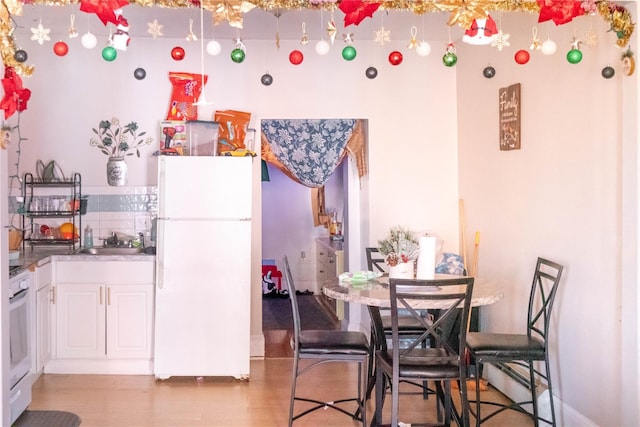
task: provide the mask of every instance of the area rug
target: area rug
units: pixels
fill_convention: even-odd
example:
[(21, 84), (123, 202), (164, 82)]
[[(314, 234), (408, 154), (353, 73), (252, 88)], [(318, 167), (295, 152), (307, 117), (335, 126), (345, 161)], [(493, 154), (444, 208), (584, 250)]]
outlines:
[(77, 427), (81, 425), (81, 420), (79, 416), (70, 412), (50, 410), (25, 410), (11, 427)]
[[(297, 295), (302, 329), (318, 329), (333, 330), (339, 327), (338, 322), (318, 300), (314, 294), (309, 295), (301, 294)], [(263, 298), (263, 330), (293, 330), (293, 321), (291, 305), (291, 301), (287, 298)]]

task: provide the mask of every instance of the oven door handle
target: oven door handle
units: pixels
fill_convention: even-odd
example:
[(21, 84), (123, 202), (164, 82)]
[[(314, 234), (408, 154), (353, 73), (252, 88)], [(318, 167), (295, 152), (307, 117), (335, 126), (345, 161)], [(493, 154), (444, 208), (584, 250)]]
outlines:
[(12, 297), (10, 299), (10, 304), (12, 304), (17, 303), (27, 295), (28, 291), (28, 289), (25, 289), (21, 290)]

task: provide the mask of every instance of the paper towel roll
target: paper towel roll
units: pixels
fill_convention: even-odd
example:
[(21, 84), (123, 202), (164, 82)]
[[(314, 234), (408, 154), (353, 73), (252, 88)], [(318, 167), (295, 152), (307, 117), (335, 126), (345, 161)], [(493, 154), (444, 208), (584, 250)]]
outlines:
[(417, 263), (416, 279), (434, 279), (436, 258), (436, 236), (422, 236), (419, 240), (419, 253)]

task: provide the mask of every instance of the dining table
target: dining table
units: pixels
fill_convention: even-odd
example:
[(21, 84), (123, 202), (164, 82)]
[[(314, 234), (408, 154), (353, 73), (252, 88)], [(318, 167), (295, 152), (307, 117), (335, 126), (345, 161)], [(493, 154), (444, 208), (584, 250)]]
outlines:
[[(323, 292), (327, 297), (342, 301), (368, 306), (370, 315), (374, 313), (381, 309), (390, 307), (389, 277), (385, 275), (367, 280), (362, 279), (364, 274), (365, 278), (369, 272), (362, 272), (351, 277), (349, 273), (344, 273), (340, 276), (323, 283)], [(475, 279), (470, 307), (478, 307), (492, 304), (504, 298), (504, 291), (502, 286), (484, 279)], [(428, 310), (436, 313), (440, 309), (448, 308), (447, 300), (417, 300), (409, 302), (413, 309)], [(433, 280), (445, 280), (463, 276), (443, 274), (435, 274)], [(461, 426), (461, 418), (459, 413), (453, 405), (452, 412), (454, 420)], [(376, 334), (372, 334), (373, 345), (376, 350), (384, 347), (376, 341)], [(438, 293), (441, 289), (435, 286), (425, 292)], [(371, 391), (372, 384), (370, 379), (367, 394)]]
[[(323, 292), (327, 297), (342, 301), (369, 306), (383, 307), (390, 308), (389, 279), (386, 275), (370, 280), (350, 280), (346, 277), (342, 280), (338, 277), (323, 283)], [(492, 304), (504, 298), (503, 287), (488, 280), (476, 279), (472, 295), (471, 306), (476, 307)], [(416, 309), (439, 309), (447, 307), (447, 301), (437, 300), (420, 300), (411, 305)], [(434, 274), (434, 280), (443, 280), (455, 278), (459, 276), (444, 274)], [(438, 292), (439, 288), (435, 287), (427, 292)]]

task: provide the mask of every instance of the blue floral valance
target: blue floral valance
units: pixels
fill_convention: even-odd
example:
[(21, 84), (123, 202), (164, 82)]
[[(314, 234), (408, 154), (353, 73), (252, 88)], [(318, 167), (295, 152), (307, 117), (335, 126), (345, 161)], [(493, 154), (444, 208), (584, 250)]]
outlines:
[[(263, 155), (265, 151), (272, 153), (264, 156), (265, 160), (274, 163), (280, 163), (293, 178), (305, 185), (311, 187), (320, 187), (325, 183), (343, 159), (347, 151), (357, 120), (353, 119), (295, 119), (291, 120), (261, 120), (261, 127), (263, 142)], [(269, 147), (264, 147), (265, 142)], [(278, 161), (273, 161), (273, 156)]]

